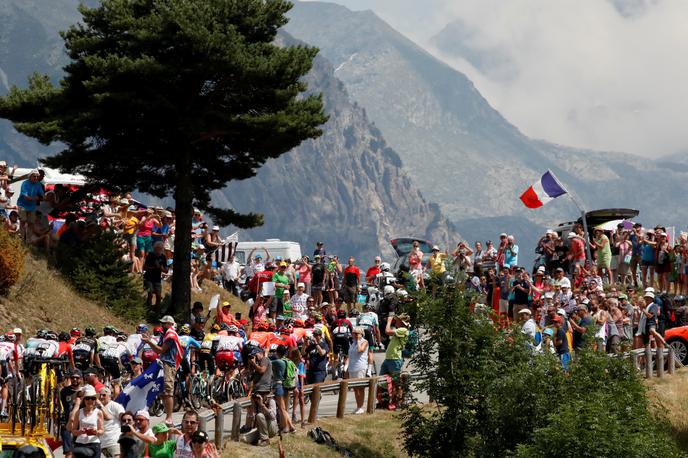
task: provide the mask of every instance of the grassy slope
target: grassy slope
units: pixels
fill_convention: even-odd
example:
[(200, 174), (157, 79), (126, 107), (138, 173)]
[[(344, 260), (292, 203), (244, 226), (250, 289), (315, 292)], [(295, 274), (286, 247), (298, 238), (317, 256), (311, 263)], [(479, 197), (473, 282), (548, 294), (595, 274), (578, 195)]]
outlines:
[[(97, 303), (79, 296), (57, 272), (49, 268), (44, 260), (27, 252), (24, 271), (20, 280), (11, 290), (7, 297), (0, 296), (0, 332), (5, 332), (16, 326), (22, 327), (26, 333), (42, 328), (57, 330), (68, 330), (74, 327), (82, 328), (91, 325), (101, 328), (107, 323), (131, 332), (135, 323), (128, 323)], [(243, 316), (247, 315), (246, 305), (219, 287), (205, 282), (204, 293), (192, 293), (192, 301), (201, 301), (206, 307), (213, 294), (220, 293), (223, 300), (229, 300), (233, 303), (232, 311), (242, 311)]]
[(665, 415), (671, 424), (672, 432), (675, 436), (684, 450), (688, 450), (688, 390), (685, 389), (688, 384), (688, 367), (677, 370), (675, 376), (665, 376), (663, 379), (653, 378), (646, 381), (648, 388), (648, 396), (652, 402), (654, 407), (659, 414)]
[[(400, 429), (400, 423), (395, 413), (388, 412), (379, 412), (373, 415), (347, 415), (344, 419), (326, 418), (318, 421), (317, 425), (329, 432), (338, 443), (352, 451), (355, 456), (375, 458), (390, 457), (403, 457), (407, 456), (402, 450), (399, 439)], [(304, 429), (297, 428), (297, 433), (283, 435), (283, 442), (286, 456), (292, 458), (320, 458), (331, 458), (342, 455), (324, 445), (317, 444), (307, 437), (307, 432), (314, 426), (308, 426)], [(229, 442), (224, 451), (222, 458), (266, 458), (278, 456), (277, 437), (272, 439), (270, 447), (260, 447), (234, 442)]]

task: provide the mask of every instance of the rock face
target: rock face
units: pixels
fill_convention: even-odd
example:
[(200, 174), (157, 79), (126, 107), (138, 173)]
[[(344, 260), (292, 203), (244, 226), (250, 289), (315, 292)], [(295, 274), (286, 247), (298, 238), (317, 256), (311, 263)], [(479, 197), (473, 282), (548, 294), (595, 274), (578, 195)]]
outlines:
[[(386, 143), (381, 133), (368, 119), (363, 109), (351, 100), (341, 81), (336, 78), (332, 67), (325, 58), (318, 57), (307, 79), (310, 91), (323, 92), (326, 110), (330, 118), (320, 139), (304, 142), (301, 146), (279, 158), (268, 162), (253, 179), (235, 183), (213, 195), (216, 204), (231, 207), (243, 212), (259, 212), (265, 215), (265, 226), (241, 234), (242, 239), (262, 239), (275, 237), (301, 242), (304, 254), (309, 254), (317, 240), (325, 241), (328, 252), (342, 256), (355, 255), (365, 266), (377, 254), (393, 255), (388, 240), (399, 236), (411, 236), (429, 239), (444, 246), (459, 236), (442, 215), (437, 205), (427, 203), (407, 173), (402, 170), (401, 158)], [(0, 6), (0, 42), (12, 48), (20, 36), (15, 33), (19, 27), (12, 28), (4, 25), (21, 20), (31, 39), (22, 53), (36, 58), (19, 66), (20, 55), (0, 54), (0, 67), (8, 77), (8, 84), (25, 84), (26, 76), (33, 71), (46, 72), (58, 78), (64, 57), (61, 52), (53, 59), (57, 31), (78, 20), (77, 0), (59, 0), (42, 9), (36, 8), (36, 1), (5, 0), (5, 7)], [(0, 157), (24, 165), (32, 165), (38, 157), (48, 154), (49, 150), (16, 133), (6, 121), (0, 124)], [(284, 33), (282, 40), (289, 42), (294, 41)], [(0, 93), (6, 92), (6, 85), (0, 84)]]
[[(401, 158), (405, 168), (428, 199), (438, 203), (445, 214), (469, 240), (495, 237), (500, 232), (513, 229), (518, 238), (533, 242), (544, 228), (578, 216), (579, 212), (569, 199), (561, 198), (537, 211), (527, 210), (518, 199), (521, 193), (547, 169), (553, 170), (571, 192), (575, 192), (588, 209), (611, 207), (631, 207), (641, 211), (641, 221), (648, 225), (659, 222), (683, 228), (688, 218), (688, 209), (681, 202), (688, 187), (688, 174), (685, 166), (676, 166), (677, 158), (655, 161), (627, 154), (600, 152), (570, 148), (528, 138), (489, 105), (466, 76), (437, 59), (397, 32), (370, 11), (355, 12), (331, 3), (301, 2), (292, 10), (286, 30), (297, 38), (319, 47), (322, 54), (334, 64), (336, 77), (343, 81), (352, 98), (364, 107), (367, 114)], [(492, 65), (500, 56), (466, 56), (477, 65)], [(449, 37), (443, 35), (445, 45)]]

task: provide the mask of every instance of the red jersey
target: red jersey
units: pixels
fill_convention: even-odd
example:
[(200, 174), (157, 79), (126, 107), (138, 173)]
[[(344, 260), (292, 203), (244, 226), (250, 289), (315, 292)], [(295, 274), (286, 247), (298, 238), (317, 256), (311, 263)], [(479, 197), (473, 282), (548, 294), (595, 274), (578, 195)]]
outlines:
[(359, 286), (360, 278), (360, 269), (356, 266), (347, 266), (344, 270), (344, 285), (351, 287)]
[(268, 282), (272, 280), (273, 272), (268, 270), (257, 272), (252, 278), (249, 283), (249, 289), (253, 294), (257, 295), (261, 290), (263, 282)]
[(380, 267), (376, 265), (369, 268), (366, 273), (366, 282), (370, 284), (374, 282), (376, 278), (377, 275), (381, 273)]

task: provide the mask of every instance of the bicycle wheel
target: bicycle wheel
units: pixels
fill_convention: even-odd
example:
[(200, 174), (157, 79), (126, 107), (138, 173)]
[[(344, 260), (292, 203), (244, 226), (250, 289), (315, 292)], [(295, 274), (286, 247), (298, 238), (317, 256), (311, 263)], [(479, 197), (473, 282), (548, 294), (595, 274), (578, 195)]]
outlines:
[(238, 399), (246, 396), (246, 392), (245, 388), (241, 382), (234, 377), (227, 385), (227, 391), (228, 389), (227, 396), (228, 400)]
[(203, 398), (202, 387), (202, 378), (197, 374), (190, 379), (189, 400), (191, 406), (195, 411), (201, 408)]
[(163, 412), (164, 411), (164, 407), (160, 398), (158, 396), (153, 402), (150, 407), (149, 410), (150, 415), (156, 417), (160, 416)]
[(213, 382), (211, 393), (212, 393), (211, 398), (216, 402), (220, 404), (227, 402), (227, 389), (224, 377), (221, 376), (216, 378)]
[(173, 396), (173, 411), (176, 412), (180, 411), (184, 403), (183, 394), (183, 390), (182, 383), (183, 383), (179, 377), (177, 377), (174, 389)]

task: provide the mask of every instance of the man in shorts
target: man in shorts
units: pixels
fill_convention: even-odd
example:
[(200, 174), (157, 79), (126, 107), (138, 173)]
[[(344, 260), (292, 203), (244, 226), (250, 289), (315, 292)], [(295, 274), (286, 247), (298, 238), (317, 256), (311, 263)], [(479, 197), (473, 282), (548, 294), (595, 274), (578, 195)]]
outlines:
[(183, 352), (179, 338), (175, 330), (176, 322), (171, 316), (167, 315), (160, 320), (161, 325), (164, 329), (164, 333), (159, 342), (154, 342), (150, 336), (146, 335), (142, 336), (143, 341), (149, 344), (152, 349), (159, 355), (159, 360), (163, 363), (164, 383), (164, 388), (161, 396), (165, 409), (166, 417), (165, 422), (168, 426), (173, 425), (173, 401), (175, 380), (177, 371), (183, 357)]
[(22, 237), (25, 241), (28, 235), (32, 232), (33, 226), (36, 221), (36, 213), (37, 205), (44, 196), (44, 190), (43, 186), (40, 182), (40, 175), (38, 170), (32, 170), (29, 175), (29, 179), (24, 181), (21, 186), (20, 194), (17, 201), (17, 205), (19, 208), (19, 216), (21, 223), (21, 231)]
[(147, 305), (152, 307), (152, 299), (155, 295), (155, 307), (158, 308), (160, 304), (162, 296), (162, 273), (167, 273), (169, 270), (167, 264), (167, 259), (164, 253), (164, 245), (162, 240), (154, 243), (153, 251), (147, 254), (144, 265), (144, 273), (143, 277), (144, 283), (144, 287), (147, 291)]
[(385, 332), (390, 338), (387, 348), (384, 360), (381, 367), (380, 375), (390, 375), (393, 387), (391, 391), (390, 401), (388, 407), (389, 410), (396, 410), (396, 404), (403, 399), (403, 388), (400, 382), (401, 371), (403, 364), (403, 359), (402, 352), (408, 339), (409, 333), (409, 316), (406, 314), (397, 315), (393, 314), (387, 318)]

